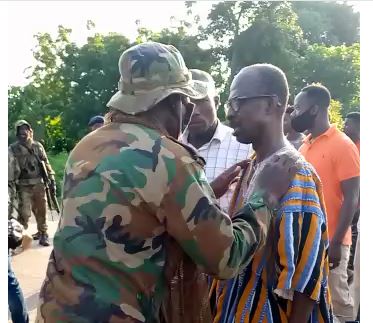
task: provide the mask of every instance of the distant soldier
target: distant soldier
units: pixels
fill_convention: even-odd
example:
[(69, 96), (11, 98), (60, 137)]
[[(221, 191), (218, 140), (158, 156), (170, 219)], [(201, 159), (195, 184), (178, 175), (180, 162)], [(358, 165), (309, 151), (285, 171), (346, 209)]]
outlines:
[(9, 150), (15, 158), (20, 170), (19, 176), (17, 182), (16, 189), (18, 197), (18, 207), (19, 215), (18, 220), (27, 230), (28, 226), (28, 222), (31, 215), (31, 210), (34, 214), (36, 219), (38, 232), (32, 236), (35, 240), (39, 240), (39, 244), (43, 246), (49, 246), (48, 234), (47, 233), (46, 212), (47, 208), (45, 187), (42, 176), (40, 163), (44, 162), (49, 178), (55, 193), (55, 187), (54, 172), (51, 167), (43, 146), (38, 142), (33, 140), (33, 131), (29, 123), (24, 120), (19, 120), (15, 126), (17, 141), (9, 146)]

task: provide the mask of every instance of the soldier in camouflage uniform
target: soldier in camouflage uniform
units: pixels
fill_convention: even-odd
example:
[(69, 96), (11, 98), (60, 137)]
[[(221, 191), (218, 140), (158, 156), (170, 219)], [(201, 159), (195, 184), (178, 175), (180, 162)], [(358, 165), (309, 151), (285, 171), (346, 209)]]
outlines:
[[(225, 173), (210, 187), (203, 169), (204, 163), (191, 148), (183, 145), (176, 140), (180, 135), (183, 124), (193, 112), (186, 109), (194, 106), (182, 101), (187, 97), (198, 99), (206, 96), (206, 89), (193, 87), (190, 73), (177, 49), (171, 46), (151, 42), (135, 46), (124, 52), (119, 61), (121, 77), (118, 91), (108, 103), (109, 111), (105, 125), (82, 139), (70, 154), (66, 166), (63, 190), (63, 202), (61, 218), (54, 240), (54, 245), (41, 291), (37, 322), (55, 323), (60, 322), (159, 322), (165, 315), (161, 309), (169, 292), (168, 264), (176, 261), (168, 246), (179, 247), (184, 257), (207, 273), (224, 279), (232, 277), (243, 267), (247, 265), (256, 249), (262, 244), (268, 229), (264, 202), (260, 194), (252, 198), (246, 210), (232, 220), (219, 207), (216, 200), (237, 173), (235, 168)], [(180, 317), (169, 322), (200, 322)], [(213, 190), (220, 193), (215, 197)], [(195, 301), (192, 296), (187, 302)]]
[[(14, 156), (20, 169), (19, 175), (17, 179), (17, 186), (19, 221), (27, 230), (28, 222), (31, 215), (31, 210), (34, 214), (36, 219), (38, 232), (33, 235), (34, 239), (39, 239), (39, 244), (43, 246), (49, 246), (46, 218), (47, 206), (45, 189), (38, 160), (43, 161), (45, 164), (50, 180), (54, 183), (54, 172), (51, 167), (43, 146), (38, 142), (33, 140), (33, 132), (29, 123), (24, 120), (20, 120), (15, 124), (16, 133), (18, 141), (10, 145), (9, 150)], [(53, 188), (56, 185), (52, 184)]]

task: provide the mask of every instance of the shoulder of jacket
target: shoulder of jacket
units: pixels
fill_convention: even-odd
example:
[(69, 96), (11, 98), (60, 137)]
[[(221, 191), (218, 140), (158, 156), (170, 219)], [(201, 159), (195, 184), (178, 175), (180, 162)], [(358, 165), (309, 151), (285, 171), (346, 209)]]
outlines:
[(13, 155), (17, 155), (21, 153), (22, 153), (22, 150), (23, 152), (21, 145), (19, 144), (21, 143), (15, 142), (8, 146), (9, 150), (9, 151), (13, 153)]
[(8, 148), (11, 150), (14, 148), (16, 148), (20, 145), (19, 144), (18, 142), (13, 142), (15, 143), (10, 144)]
[(37, 148), (40, 149), (44, 149), (43, 145), (39, 142), (37, 141), (33, 141), (32, 146)]
[(187, 157), (191, 158), (192, 160), (196, 162), (203, 168), (205, 167), (206, 163), (203, 157), (201, 157), (198, 153), (196, 149), (177, 140), (173, 138), (168, 136), (164, 136), (163, 139), (165, 143), (165, 146), (174, 153), (176, 157), (181, 159)]

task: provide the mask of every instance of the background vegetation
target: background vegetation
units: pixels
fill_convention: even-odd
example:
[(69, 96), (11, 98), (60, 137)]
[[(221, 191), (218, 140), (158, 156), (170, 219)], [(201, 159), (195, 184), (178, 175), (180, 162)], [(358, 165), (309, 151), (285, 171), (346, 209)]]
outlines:
[[(198, 13), (194, 11), (194, 1), (185, 2), (186, 19), (181, 20), (171, 17), (177, 26), (166, 28), (157, 33), (142, 27), (139, 21), (136, 43), (152, 40), (174, 45), (181, 51), (189, 68), (198, 68), (212, 73), (221, 92), (221, 104), (218, 116), (224, 121), (224, 107), (232, 78), (243, 66), (262, 62), (274, 64), (285, 70), (293, 97), (303, 86), (313, 82), (320, 82), (329, 88), (333, 97), (331, 120), (341, 125), (343, 115), (353, 110), (359, 110), (360, 82), (360, 70), (359, 14), (345, 3), (311, 1), (299, 2), (241, 1), (216, 3), (210, 10), (207, 23), (202, 24)], [(124, 35), (113, 33), (106, 34), (94, 33), (94, 23), (88, 20), (87, 27), (93, 32), (84, 45), (79, 46), (70, 40), (71, 29), (63, 26), (58, 26), (58, 36), (54, 38), (48, 32), (35, 35), (38, 45), (33, 52), (37, 64), (28, 69), (29, 83), (25, 86), (12, 86), (8, 88), (9, 142), (14, 141), (14, 122), (21, 118), (30, 121), (34, 129), (35, 139), (43, 141), (60, 180), (67, 153), (87, 131), (87, 122), (91, 116), (105, 113), (106, 104), (115, 91), (119, 77), (117, 62), (121, 53), (134, 44)]]

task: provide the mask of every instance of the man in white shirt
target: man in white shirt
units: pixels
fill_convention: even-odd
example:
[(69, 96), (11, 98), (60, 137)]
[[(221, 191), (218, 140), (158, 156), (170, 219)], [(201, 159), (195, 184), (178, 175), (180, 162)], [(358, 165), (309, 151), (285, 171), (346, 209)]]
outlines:
[[(211, 75), (201, 70), (192, 69), (191, 71), (193, 80), (202, 83), (201, 85), (208, 87), (208, 95), (204, 98), (200, 100), (191, 100), (195, 105), (194, 113), (188, 126), (181, 139), (183, 143), (194, 147), (205, 160), (206, 164), (205, 170), (208, 180), (211, 181), (228, 168), (234, 164), (250, 157), (252, 150), (251, 145), (240, 144), (233, 135), (233, 129), (221, 123), (217, 116), (217, 109), (219, 105), (219, 97), (216, 90), (214, 81)], [(228, 212), (229, 201), (232, 196), (233, 186), (219, 201), (221, 208)]]

